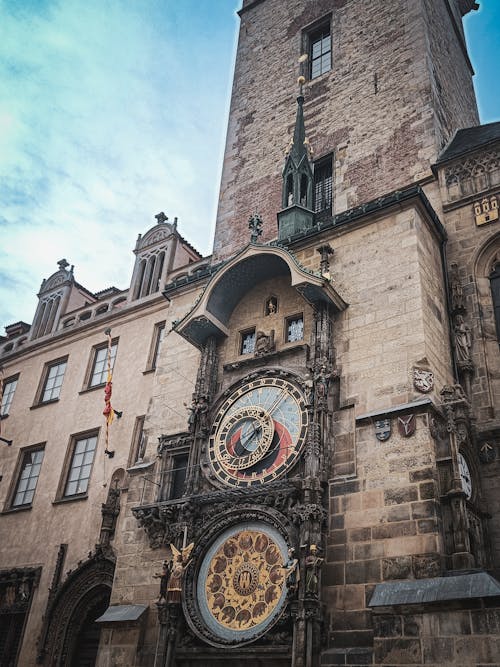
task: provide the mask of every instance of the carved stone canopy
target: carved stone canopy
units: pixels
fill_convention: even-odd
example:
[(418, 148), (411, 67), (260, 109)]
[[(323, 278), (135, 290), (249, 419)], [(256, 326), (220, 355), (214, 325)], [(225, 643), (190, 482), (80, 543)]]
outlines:
[(306, 301), (312, 304), (327, 303), (337, 311), (342, 311), (348, 306), (328, 281), (303, 269), (292, 254), (282, 247), (274, 246), (257, 246), (250, 244), (217, 272), (206, 286), (201, 298), (188, 315), (176, 325), (175, 331), (196, 346), (201, 348), (209, 336), (224, 337), (228, 335), (229, 319), (235, 307), (256, 284), (256, 277), (260, 282), (283, 275), (289, 275), (292, 286), (299, 292)]

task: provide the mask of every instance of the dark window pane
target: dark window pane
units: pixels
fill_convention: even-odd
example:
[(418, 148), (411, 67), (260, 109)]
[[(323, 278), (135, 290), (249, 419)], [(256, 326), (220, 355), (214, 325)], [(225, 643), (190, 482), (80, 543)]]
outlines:
[(184, 485), (187, 473), (188, 455), (186, 454), (173, 457), (172, 485), (171, 486), (170, 499), (173, 499), (182, 497), (184, 490)]

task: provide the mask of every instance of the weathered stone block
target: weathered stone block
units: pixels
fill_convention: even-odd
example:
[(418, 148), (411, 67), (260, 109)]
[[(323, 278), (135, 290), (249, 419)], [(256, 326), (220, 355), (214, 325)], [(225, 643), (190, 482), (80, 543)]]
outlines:
[(423, 555), (416, 555), (412, 556), (412, 568), (415, 578), (419, 579), (426, 578), (431, 578), (439, 576), (442, 568), (441, 563), (441, 556), (438, 554), (425, 554)]
[(406, 557), (388, 558), (382, 559), (382, 576), (383, 580), (406, 579), (411, 575), (412, 569), (412, 561), (411, 556), (404, 556)]
[(402, 620), (400, 615), (377, 615), (375, 614), (373, 618), (374, 637), (386, 638), (395, 637), (402, 637)]
[(420, 641), (413, 639), (375, 639), (374, 646), (375, 664), (397, 665), (398, 666), (412, 664), (418, 664), (422, 662), (422, 654)]
[(381, 562), (378, 558), (374, 560), (362, 561), (355, 561), (346, 564), (346, 583), (350, 584), (361, 583), (366, 583), (377, 582), (381, 580)]
[(414, 501), (418, 500), (418, 492), (416, 486), (411, 486), (407, 487), (402, 487), (398, 488), (388, 489), (384, 491), (384, 501), (385, 505), (397, 505)]

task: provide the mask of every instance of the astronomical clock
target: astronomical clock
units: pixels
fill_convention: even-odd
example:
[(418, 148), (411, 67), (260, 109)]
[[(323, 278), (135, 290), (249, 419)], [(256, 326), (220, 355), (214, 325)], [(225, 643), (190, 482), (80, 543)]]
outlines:
[(243, 385), (229, 395), (220, 408), (215, 419), (209, 443), (208, 455), (212, 473), (218, 484), (234, 487), (260, 485), (280, 478), (294, 465), (303, 448), (307, 432), (308, 416), (303, 393), (291, 381), (278, 377), (261, 377)]

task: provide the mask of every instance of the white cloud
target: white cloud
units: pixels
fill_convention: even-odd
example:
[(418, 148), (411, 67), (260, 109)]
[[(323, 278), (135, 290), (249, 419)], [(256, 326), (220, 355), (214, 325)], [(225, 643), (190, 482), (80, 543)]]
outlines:
[[(180, 231), (204, 253), (209, 252), (218, 185), (234, 25), (231, 11), (238, 3), (219, 9), (219, 15), (209, 19), (213, 5), (205, 0), (185, 0), (181, 8), (172, 2), (100, 0), (21, 3), (15, 7), (0, 1), (0, 19), (6, 39), (0, 44), (0, 217), (1, 230), (0, 321), (4, 324), (20, 319), (30, 321), (34, 312), (34, 294), (42, 279), (56, 270), (56, 261), (62, 257), (75, 264), (76, 279), (94, 292), (112, 284), (127, 287), (133, 260), (132, 250), (137, 236), (155, 223), (153, 215), (163, 209), (170, 217), (179, 216)], [(214, 30), (196, 33), (203, 14)], [(214, 50), (215, 31), (220, 50)], [(224, 24), (216, 22), (227, 13)]]

